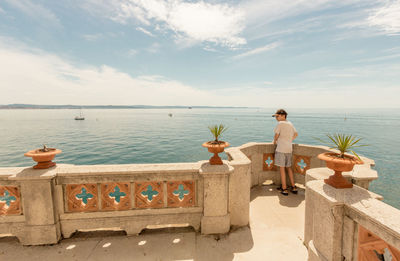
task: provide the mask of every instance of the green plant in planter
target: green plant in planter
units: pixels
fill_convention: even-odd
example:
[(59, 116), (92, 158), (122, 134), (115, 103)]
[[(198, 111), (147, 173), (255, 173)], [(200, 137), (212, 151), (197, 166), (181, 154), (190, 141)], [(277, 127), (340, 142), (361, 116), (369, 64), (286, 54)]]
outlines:
[(213, 136), (214, 136), (215, 140), (214, 139), (213, 144), (219, 144), (221, 141), (218, 140), (222, 135), (228, 128), (222, 124), (218, 125), (213, 125), (208, 127)]
[(359, 145), (358, 142), (362, 139), (356, 137), (352, 135), (340, 134), (329, 134), (325, 135), (329, 138), (328, 142), (318, 138), (314, 138), (316, 139), (324, 144), (329, 146), (331, 150), (332, 149), (335, 149), (341, 152), (338, 155), (339, 158), (345, 158), (345, 153), (350, 152), (354, 155), (359, 159), (361, 159), (360, 158), (357, 153), (352, 149), (358, 147), (369, 146), (367, 145)]
[(202, 146), (207, 148), (209, 152), (214, 154), (214, 156), (210, 158), (209, 162), (211, 166), (212, 165), (222, 165), (223, 163), (222, 159), (218, 156), (218, 153), (224, 152), (224, 148), (230, 146), (229, 142), (221, 141), (219, 139), (224, 132), (228, 129), (227, 127), (221, 124), (219, 125), (213, 125), (208, 127), (212, 135), (214, 136), (215, 140), (206, 142), (203, 143)]

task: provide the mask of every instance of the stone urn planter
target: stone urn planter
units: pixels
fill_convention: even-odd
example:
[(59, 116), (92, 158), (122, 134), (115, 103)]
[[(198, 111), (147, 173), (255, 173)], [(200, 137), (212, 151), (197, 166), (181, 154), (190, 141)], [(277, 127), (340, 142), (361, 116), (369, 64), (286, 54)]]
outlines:
[[(332, 152), (326, 152), (318, 155), (318, 159), (325, 161), (328, 168), (334, 170), (335, 174), (324, 180), (325, 183), (339, 189), (346, 188), (352, 188), (353, 184), (345, 179), (342, 175), (343, 170), (344, 172), (352, 171), (355, 164), (363, 164), (363, 162), (357, 154), (353, 149), (357, 147), (367, 146), (369, 145), (359, 145), (358, 142), (362, 139), (356, 137), (352, 135), (342, 134), (329, 134), (325, 135), (329, 138), (329, 143), (326, 145), (330, 146), (330, 149), (336, 149), (340, 153)], [(346, 154), (347, 152), (351, 152), (354, 156)], [(325, 143), (322, 139), (316, 139), (324, 143)]]
[(229, 146), (230, 144), (227, 142), (218, 140), (218, 139), (222, 134), (224, 132), (227, 130), (227, 127), (221, 124), (219, 126), (217, 125), (210, 126), (208, 127), (215, 140), (206, 142), (202, 144), (202, 146), (207, 148), (209, 152), (213, 153), (214, 155), (215, 156), (211, 157), (209, 161), (211, 165), (222, 165), (223, 163), (221, 159), (218, 155), (218, 153), (224, 152), (224, 148)]
[(352, 188), (353, 184), (347, 180), (342, 176), (342, 172), (352, 171), (355, 164), (363, 164), (363, 161), (354, 156), (346, 155), (341, 159), (340, 154), (331, 152), (327, 152), (318, 155), (318, 159), (325, 161), (328, 168), (334, 170), (334, 175), (331, 175), (328, 179), (324, 179), (325, 183), (330, 185), (333, 187), (341, 189), (342, 188)]
[(53, 148), (48, 148), (44, 145), (45, 146), (41, 149), (31, 150), (24, 154), (24, 156), (31, 157), (32, 157), (33, 160), (37, 162), (37, 164), (32, 168), (37, 169), (46, 169), (56, 165), (56, 163), (52, 161), (56, 155), (62, 152), (61, 150)]
[(215, 154), (209, 160), (210, 164), (213, 165), (221, 165), (223, 164), (222, 160), (219, 156), (218, 153), (220, 153), (224, 151), (224, 148), (229, 146), (230, 145), (228, 142), (222, 141), (218, 141), (218, 143), (217, 143), (214, 141), (209, 141), (204, 143), (203, 142), (202, 146), (207, 148), (209, 152)]

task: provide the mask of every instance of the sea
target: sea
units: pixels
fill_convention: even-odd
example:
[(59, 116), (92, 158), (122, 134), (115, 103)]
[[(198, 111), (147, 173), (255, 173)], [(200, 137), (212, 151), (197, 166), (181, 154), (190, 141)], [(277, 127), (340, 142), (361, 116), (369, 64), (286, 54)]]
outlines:
[[(277, 122), (271, 116), (277, 109), (257, 108), (195, 108), (131, 109), (83, 109), (84, 121), (73, 120), (80, 112), (75, 109), (0, 109), (0, 167), (33, 166), (32, 158), (24, 157), (24, 152), (45, 146), (61, 149), (62, 153), (56, 156), (55, 162), (78, 165), (192, 162), (209, 159), (210, 153), (200, 145), (204, 142), (212, 139), (208, 126), (218, 124), (223, 124), (228, 127), (221, 139), (230, 142), (232, 146), (238, 146), (250, 142), (271, 142), (273, 138), (273, 130)], [(316, 138), (327, 140), (326, 134), (341, 133), (350, 134), (363, 139), (358, 143), (368, 145), (357, 149), (358, 154), (375, 160), (376, 165), (374, 169), (378, 172), (379, 178), (371, 183), (370, 190), (383, 196), (386, 203), (400, 210), (400, 110), (396, 109), (288, 109), (288, 120), (293, 123), (299, 134), (295, 142), (300, 144), (323, 145)]]

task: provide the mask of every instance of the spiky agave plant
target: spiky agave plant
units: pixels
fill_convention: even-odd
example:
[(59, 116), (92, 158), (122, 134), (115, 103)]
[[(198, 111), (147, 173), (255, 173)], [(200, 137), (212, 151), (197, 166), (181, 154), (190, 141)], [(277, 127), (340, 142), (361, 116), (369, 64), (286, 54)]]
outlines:
[(215, 138), (214, 143), (219, 143), (219, 137), (223, 134), (221, 133), (225, 132), (228, 128), (222, 124), (218, 125), (213, 125), (208, 127), (210, 131), (214, 137)]
[(345, 157), (345, 152), (350, 152), (354, 155), (359, 159), (361, 159), (360, 158), (357, 153), (352, 149), (358, 147), (369, 146), (367, 145), (358, 145), (358, 142), (362, 139), (360, 138), (356, 138), (356, 137), (352, 135), (340, 134), (328, 134), (326, 135), (330, 140), (332, 142), (328, 143), (322, 139), (316, 138), (316, 139), (330, 147), (330, 149), (336, 149), (340, 151), (340, 153), (338, 157), (343, 158)]

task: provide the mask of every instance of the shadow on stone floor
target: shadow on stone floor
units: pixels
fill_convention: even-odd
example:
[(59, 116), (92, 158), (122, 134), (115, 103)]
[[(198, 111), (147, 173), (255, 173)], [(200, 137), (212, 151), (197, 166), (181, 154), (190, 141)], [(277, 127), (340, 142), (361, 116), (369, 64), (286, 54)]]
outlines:
[(264, 185), (256, 186), (251, 189), (250, 201), (252, 201), (258, 197), (277, 197), (278, 195), (279, 203), (283, 206), (289, 207), (291, 208), (295, 208), (299, 206), (305, 199), (305, 190), (302, 188), (298, 187), (298, 193), (296, 194), (289, 192), (289, 195), (287, 196), (282, 195), (277, 189), (278, 186), (273, 184), (268, 184), (270, 185)]

